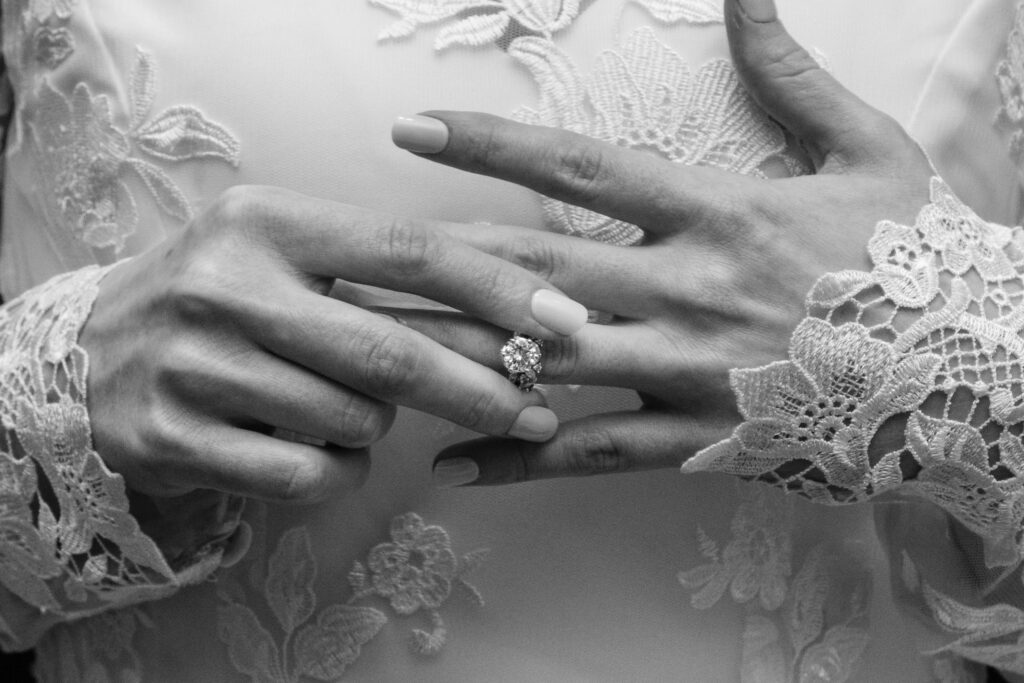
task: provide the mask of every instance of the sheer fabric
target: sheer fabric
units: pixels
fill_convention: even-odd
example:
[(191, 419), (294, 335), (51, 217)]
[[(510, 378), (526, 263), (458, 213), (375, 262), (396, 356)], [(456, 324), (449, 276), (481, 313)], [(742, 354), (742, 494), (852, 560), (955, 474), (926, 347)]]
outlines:
[[(960, 524), (930, 502), (884, 502), (832, 509), (719, 474), (646, 473), (582, 481), (545, 482), (496, 491), (430, 489), (429, 466), (436, 449), (466, 433), (404, 411), (391, 435), (374, 450), (374, 473), (362, 492), (306, 510), (247, 504), (241, 533), (252, 545), (241, 562), (167, 598), (52, 627), (39, 647), (43, 680), (621, 680), (965, 680), (975, 669), (963, 657), (1018, 670), (1020, 571), (1005, 539), (1019, 536), (1019, 517), (1011, 504), (996, 535), (975, 517), (959, 513)], [(4, 5), (4, 50), (16, 107), (8, 136), (0, 275), (5, 300), (63, 273), (141, 252), (182, 227), (183, 221), (231, 184), (264, 183), (406, 215), (529, 225), (626, 245), (638, 239), (638, 229), (486, 179), (435, 167), (391, 147), (387, 132), (393, 115), (433, 108), (477, 109), (568, 128), (673, 159), (766, 176), (807, 172), (800, 154), (740, 90), (727, 60), (719, 4), (705, 0), (308, 1), (302, 8), (260, 1), (154, 3), (111, 0), (8, 0)], [(946, 272), (935, 287), (955, 293), (957, 279), (1009, 282), (1017, 275), (982, 269), (1002, 252), (1014, 267), (1017, 232), (1002, 227), (1020, 221), (1021, 14), (1009, 0), (814, 3), (782, 0), (780, 9), (797, 38), (816, 47), (842, 82), (913, 129), (947, 183), (933, 186), (933, 203), (952, 215), (951, 237), (918, 230), (918, 256), (941, 253)], [(921, 419), (922, 459), (966, 458), (1010, 486), (1015, 472), (999, 435), (965, 436)], [(912, 226), (880, 226), (863, 263), (887, 297), (923, 295), (932, 277), (914, 259), (891, 263), (893, 245), (907, 250)], [(238, 513), (238, 503), (219, 499), (185, 551), (157, 536), (145, 540), (168, 556), (207, 558), (200, 575), (217, 565)], [(627, 391), (553, 388), (551, 403), (565, 417), (636, 403)], [(1009, 422), (1018, 396), (1007, 379), (1006, 411), (992, 418)], [(884, 459), (891, 484), (916, 479)], [(1019, 290), (1008, 286), (1002, 308), (1019, 309)], [(971, 247), (962, 237), (972, 225), (986, 235)], [(0, 605), (38, 605), (20, 592)], [(990, 319), (988, 302), (976, 298), (976, 316)], [(954, 384), (989, 380), (952, 375)], [(858, 294), (835, 284), (828, 294)]]

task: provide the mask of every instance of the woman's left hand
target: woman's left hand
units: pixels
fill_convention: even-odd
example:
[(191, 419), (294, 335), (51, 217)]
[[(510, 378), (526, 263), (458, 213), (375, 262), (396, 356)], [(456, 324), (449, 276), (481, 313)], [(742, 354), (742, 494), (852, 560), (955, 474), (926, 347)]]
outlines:
[[(727, 377), (731, 368), (754, 366), (785, 358), (791, 332), (804, 316), (804, 298), (818, 277), (829, 271), (868, 267), (865, 245), (880, 219), (910, 222), (927, 201), (931, 164), (899, 124), (848, 92), (791, 39), (769, 5), (728, 0), (724, 10), (735, 65), (748, 90), (761, 106), (805, 144), (817, 175), (766, 181), (710, 168), (681, 165), (557, 129), (530, 126), (475, 113), (430, 112), (448, 128), (447, 145), (424, 158), (524, 185), (549, 196), (641, 226), (646, 236), (639, 247), (618, 247), (541, 231), (499, 226), (452, 228), (452, 235), (474, 247), (526, 267), (587, 306), (615, 315), (610, 325), (589, 324), (571, 339), (545, 343), (542, 382), (605, 385), (635, 388), (644, 402), (638, 411), (596, 415), (564, 424), (554, 439), (540, 444), (490, 438), (454, 445), (439, 455), (434, 472), (453, 483), (495, 484), (541, 478), (678, 465), (696, 451), (729, 435), (740, 419)], [(472, 359), (500, 368), (498, 351), (509, 332), (481, 323), (403, 312), (406, 322)]]

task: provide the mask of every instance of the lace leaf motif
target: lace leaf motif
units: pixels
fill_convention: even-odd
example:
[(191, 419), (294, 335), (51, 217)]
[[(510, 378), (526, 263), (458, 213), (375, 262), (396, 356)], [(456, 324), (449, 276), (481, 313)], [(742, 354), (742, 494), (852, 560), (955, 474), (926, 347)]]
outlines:
[(464, 578), (485, 558), (486, 550), (476, 550), (457, 559), (446, 531), (439, 526), (427, 525), (419, 515), (410, 512), (392, 519), (389, 541), (372, 547), (365, 564), (357, 560), (347, 576), (354, 593), (346, 603), (328, 605), (310, 622), (316, 611), (316, 565), (305, 526), (286, 530), (268, 561), (266, 574), (250, 572), (250, 579), (265, 577), (262, 584), (253, 586), (264, 598), (285, 636), (278, 642), (247, 604), (246, 591), (236, 582), (222, 578), (217, 591), (223, 603), (218, 610), (218, 631), (221, 640), (227, 644), (233, 666), (254, 681), (298, 681), (302, 675), (325, 681), (337, 680), (359, 658), (363, 646), (370, 642), (389, 620), (379, 608), (354, 604), (374, 597), (386, 599), (396, 613), (405, 617), (423, 609), (427, 614), (431, 630), (412, 629), (411, 648), (417, 654), (434, 655), (444, 647), (447, 631), (439, 611), (457, 585), (463, 587), (469, 600), (482, 605), (479, 591)]

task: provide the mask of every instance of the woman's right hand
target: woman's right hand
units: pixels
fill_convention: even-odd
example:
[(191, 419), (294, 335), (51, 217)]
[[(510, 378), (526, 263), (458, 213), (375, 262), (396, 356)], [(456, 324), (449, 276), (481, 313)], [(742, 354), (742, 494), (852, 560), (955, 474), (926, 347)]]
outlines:
[[(522, 393), (498, 373), (463, 357), (393, 319), (326, 296), (336, 278), (421, 295), (509, 329), (548, 339), (574, 333), (586, 321), (586, 310), (526, 270), (448, 238), (430, 222), (400, 219), (275, 188), (239, 187), (227, 191), (178, 235), (112, 270), (101, 283), (100, 293), (79, 341), (90, 356), (88, 401), (95, 445), (109, 467), (124, 476), (130, 488), (149, 495), (171, 496), (202, 488), (276, 501), (314, 501), (361, 484), (370, 465), (365, 447), (387, 432), (398, 404), (428, 412), (482, 433), (538, 441), (552, 437), (558, 422), (536, 394)], [(327, 441), (326, 447), (282, 440), (269, 435), (277, 427)]]

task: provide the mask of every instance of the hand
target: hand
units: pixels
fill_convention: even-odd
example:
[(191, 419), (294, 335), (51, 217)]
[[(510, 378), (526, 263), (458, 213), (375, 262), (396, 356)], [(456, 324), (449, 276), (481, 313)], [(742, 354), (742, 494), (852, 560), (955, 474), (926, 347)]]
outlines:
[[(311, 501), (360, 484), (369, 466), (365, 447), (388, 431), (398, 404), (429, 412), (486, 434), (543, 440), (554, 434), (558, 421), (537, 396), (519, 392), (502, 376), (447, 349), (395, 320), (326, 296), (336, 278), (423, 295), (497, 324), (551, 340), (583, 326), (587, 312), (530, 272), (447, 237), (444, 226), (386, 216), (277, 189), (240, 187), (228, 191), (179, 235), (114, 269), (105, 279), (80, 341), (90, 355), (89, 404), (96, 448), (133, 490), (156, 496), (176, 495), (201, 488), (279, 501)], [(276, 439), (268, 434), (276, 427), (327, 441), (325, 447)]]
[[(878, 220), (910, 221), (928, 200), (929, 162), (899, 124), (856, 98), (824, 71), (784, 30), (770, 2), (756, 11), (732, 0), (725, 3), (730, 45), (737, 70), (756, 101), (805, 144), (817, 175), (766, 181), (709, 168), (680, 165), (560, 130), (522, 125), (479, 113), (432, 112), (450, 131), (446, 146), (423, 158), (521, 184), (545, 194), (640, 226), (646, 234), (640, 247), (621, 248), (565, 236), (513, 228), (450, 226), (446, 232), (467, 244), (532, 270), (587, 305), (615, 315), (611, 325), (589, 325), (572, 338), (545, 345), (543, 382), (617, 385), (637, 390), (644, 402), (640, 411), (593, 416), (563, 425), (555, 438), (542, 444), (480, 441), (455, 446), (440, 454), (435, 469), (443, 478), (487, 484), (539, 478), (678, 465), (697, 450), (728, 436), (739, 421), (728, 379), (729, 369), (785, 359), (791, 331), (804, 316), (803, 300), (817, 278), (828, 271), (868, 267), (866, 245)], [(482, 324), (457, 327), (426, 316), (411, 324), (469, 357), (487, 364), (507, 333)]]

